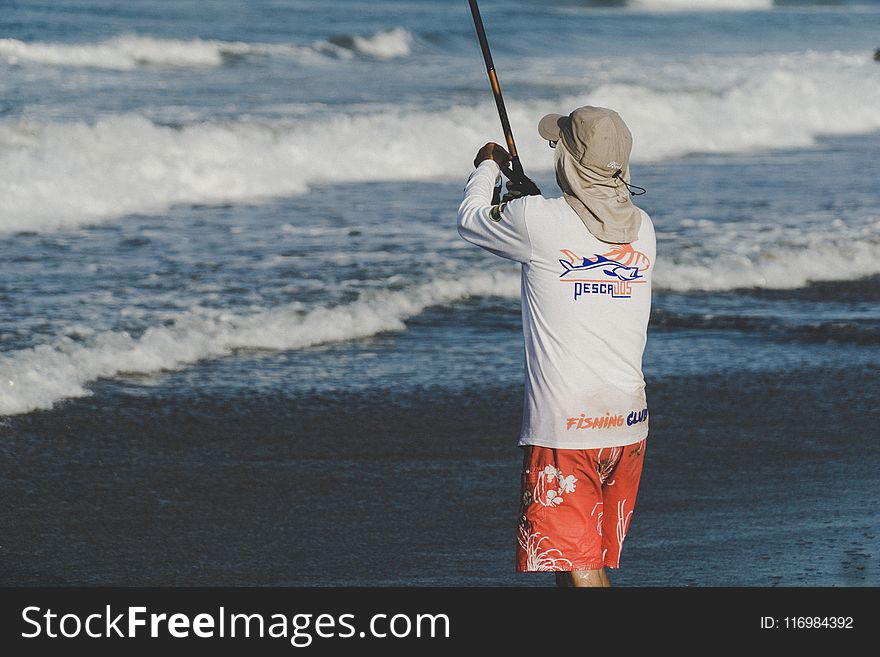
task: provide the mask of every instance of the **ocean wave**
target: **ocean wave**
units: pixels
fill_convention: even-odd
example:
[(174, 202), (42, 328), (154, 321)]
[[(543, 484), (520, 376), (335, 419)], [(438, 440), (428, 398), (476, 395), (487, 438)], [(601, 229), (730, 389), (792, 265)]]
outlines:
[[(0, 354), (0, 415), (14, 415), (54, 407), (60, 400), (89, 396), (88, 385), (100, 378), (181, 370), (200, 361), (227, 357), (241, 350), (287, 351), (366, 338), (382, 333), (406, 330), (406, 322), (433, 306), (447, 306), (469, 298), (498, 297), (513, 300), (520, 297), (519, 275), (501, 271), (431, 281), (401, 289), (364, 292), (354, 302), (330, 307), (308, 308), (298, 302), (246, 315), (198, 307), (135, 335), (125, 331), (84, 331), (75, 326), (52, 343)], [(848, 320), (795, 324), (774, 317), (683, 313), (654, 309), (651, 319), (652, 328), (695, 330), (732, 330), (765, 334), (772, 339), (862, 345), (880, 345), (880, 327), (876, 320)]]
[(651, 316), (651, 328), (695, 330), (736, 331), (748, 333), (761, 333), (777, 339), (810, 343), (845, 344), (867, 346), (880, 344), (880, 323), (876, 320), (839, 320), (802, 324), (796, 324), (773, 317), (736, 315), (677, 313), (660, 309), (654, 309)]
[(880, 345), (880, 324), (875, 321), (854, 322), (850, 321), (837, 321), (789, 327), (782, 328), (783, 338), (790, 336), (802, 342), (826, 344), (852, 344), (864, 346)]
[[(816, 225), (811, 231), (805, 227), (800, 230), (800, 243), (781, 248), (776, 239), (768, 237), (758, 240), (744, 238), (715, 243), (709, 238), (702, 251), (687, 260), (679, 258), (671, 247), (669, 257), (659, 257), (653, 283), (658, 290), (679, 292), (700, 291), (719, 291), (754, 288), (779, 290), (802, 288), (814, 282), (827, 281), (852, 281), (880, 274), (880, 225), (871, 228), (831, 234), (826, 226)], [(737, 244), (749, 253), (736, 253)]]
[(777, 321), (773, 318), (761, 316), (727, 315), (706, 313), (702, 314), (686, 313), (679, 313), (657, 308), (653, 308), (649, 325), (654, 328), (689, 330), (689, 329), (706, 330), (766, 331), (778, 325)]
[(217, 67), (228, 61), (251, 56), (274, 56), (298, 59), (304, 63), (322, 58), (349, 59), (358, 56), (376, 60), (389, 60), (410, 55), (414, 38), (405, 28), (397, 27), (367, 36), (355, 35), (344, 35), (307, 45), (283, 44), (259, 44), (201, 39), (179, 40), (132, 34), (124, 34), (98, 43), (61, 43), (27, 42), (14, 39), (0, 39), (0, 57), (10, 64), (31, 63), (58, 66), (127, 70), (142, 67), (167, 67), (184, 68)]
[(413, 38), (412, 34), (401, 26), (386, 31), (382, 31), (366, 37), (355, 35), (340, 36), (331, 38), (328, 43), (345, 51), (349, 51), (364, 56), (380, 60), (389, 60), (408, 56), (412, 53)]
[(730, 11), (746, 11), (772, 9), (774, 5), (774, 0), (628, 0), (626, 3), (628, 7), (653, 11), (717, 11), (721, 10)]
[(0, 355), (0, 415), (15, 415), (39, 409), (51, 409), (59, 400), (89, 395), (87, 385), (100, 378), (129, 373), (152, 373), (180, 369), (202, 360), (227, 356), (238, 350), (289, 350), (368, 337), (384, 332), (404, 330), (406, 320), (434, 305), (448, 304), (474, 296), (502, 296), (516, 299), (519, 295), (518, 277), (487, 273), (454, 279), (439, 279), (407, 288), (366, 293), (354, 302), (333, 307), (305, 308), (297, 303), (247, 315), (203, 309), (191, 311), (164, 325), (151, 327), (136, 337), (124, 331), (109, 331), (91, 335), (85, 343), (65, 336), (55, 342)]
[(664, 82), (606, 83), (584, 97), (572, 97), (570, 101), (585, 101), (618, 109), (635, 134), (633, 160), (656, 160), (698, 153), (737, 153), (762, 151), (770, 149), (809, 147), (819, 136), (862, 133), (880, 129), (880, 72), (867, 53), (821, 53), (808, 51), (803, 53), (738, 57), (729, 59), (707, 58), (682, 67), (671, 64), (661, 67), (657, 76)]
[[(88, 224), (139, 212), (160, 212), (175, 204), (247, 201), (305, 193), (313, 184), (390, 180), (461, 179), (467, 172), (465, 156), (491, 137), (501, 141), (494, 110), (488, 102), (474, 106), (458, 106), (438, 111), (398, 108), (369, 114), (339, 111), (315, 120), (206, 122), (179, 126), (159, 125), (140, 115), (112, 115), (93, 123), (60, 123), (19, 120), (0, 123), (0, 194), (4, 199), (0, 232), (27, 230), (42, 231)], [(614, 107), (624, 116), (636, 136), (634, 161), (661, 161), (697, 152), (731, 153), (812, 145), (819, 135), (864, 133), (880, 129), (880, 67), (863, 55), (802, 53), (694, 62), (687, 70), (687, 87), (680, 89), (658, 89), (647, 83), (609, 82), (582, 96), (518, 103), (508, 107), (523, 157), (532, 170), (549, 169), (553, 161), (534, 130), (535, 119), (545, 113), (588, 103)], [(725, 80), (723, 88), (692, 87), (693, 79), (702, 75), (716, 87), (720, 70), (748, 70), (744, 79)], [(346, 158), (328, 157), (328, 153), (346, 153)], [(431, 155), (414, 159), (413, 152)]]

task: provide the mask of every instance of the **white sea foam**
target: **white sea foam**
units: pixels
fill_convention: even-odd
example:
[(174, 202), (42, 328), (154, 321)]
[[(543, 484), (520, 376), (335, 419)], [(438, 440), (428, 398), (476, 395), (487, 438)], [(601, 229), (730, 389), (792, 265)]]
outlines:
[(124, 34), (98, 43), (61, 43), (27, 42), (14, 39), (0, 39), (0, 58), (11, 64), (34, 63), (55, 66), (80, 67), (126, 70), (144, 66), (161, 67), (214, 67), (222, 65), (227, 58), (251, 56), (275, 56), (293, 58), (306, 62), (328, 57), (347, 59), (357, 55), (378, 60), (387, 60), (408, 56), (411, 52), (413, 37), (406, 29), (398, 27), (366, 36), (342, 36), (308, 45), (251, 43), (201, 39), (179, 40), (132, 34)]
[[(375, 114), (336, 113), (315, 121), (275, 122), (240, 121), (191, 124), (180, 128), (157, 125), (138, 115), (113, 115), (93, 123), (0, 122), (0, 231), (49, 230), (92, 223), (137, 212), (160, 212), (175, 204), (252, 200), (303, 193), (314, 183), (390, 180), (459, 179), (467, 171), (463, 154), (472, 152), (489, 137), (500, 141), (494, 111), (489, 105), (455, 107), (437, 112), (401, 109)], [(810, 146), (818, 135), (860, 133), (880, 129), (880, 68), (865, 54), (808, 53), (696, 61), (679, 73), (671, 64), (660, 69), (668, 81), (684, 77), (680, 90), (668, 84), (659, 89), (647, 83), (608, 82), (589, 93), (550, 101), (521, 102), (508, 107), (521, 150), (532, 171), (551, 166), (551, 157), (534, 130), (535, 119), (545, 113), (588, 103), (614, 107), (620, 111), (636, 135), (634, 161), (666, 160), (695, 152), (739, 152), (772, 148)], [(730, 67), (738, 67), (742, 75), (730, 77)], [(413, 158), (413, 153), (430, 153), (430, 157)], [(328, 153), (346, 153), (346, 157), (327, 157)], [(705, 86), (693, 86), (702, 74)]]
[(142, 65), (192, 67), (208, 67), (221, 65), (224, 53), (243, 52), (249, 47), (243, 43), (228, 43), (197, 39), (189, 40), (163, 39), (127, 34), (103, 42), (79, 44), (28, 42), (12, 39), (0, 39), (0, 56), (9, 63), (31, 62), (59, 66), (88, 67), (115, 69), (131, 69)]
[(413, 38), (411, 33), (402, 27), (398, 27), (385, 31), (379, 32), (367, 37), (359, 36), (335, 38), (331, 40), (331, 43), (340, 47), (349, 49), (359, 54), (379, 60), (389, 60), (410, 55), (412, 50)]
[[(734, 66), (740, 66), (739, 75), (725, 70), (718, 59), (709, 59), (697, 64), (697, 71), (676, 71), (666, 78), (667, 85), (605, 83), (584, 100), (618, 109), (635, 134), (634, 160), (655, 160), (695, 153), (723, 153), (757, 151), (774, 148), (806, 147), (814, 143), (818, 136), (860, 133), (880, 129), (880, 72), (867, 54), (803, 53), (741, 58)], [(670, 78), (681, 76), (686, 85), (677, 88)], [(666, 76), (673, 66), (660, 69)]]
[[(128, 373), (146, 374), (182, 369), (202, 360), (220, 358), (241, 349), (264, 350), (292, 350), (368, 337), (383, 332), (405, 330), (405, 321), (436, 305), (447, 305), (472, 297), (520, 298), (519, 278), (513, 269), (435, 280), (401, 289), (365, 291), (355, 302), (331, 307), (308, 308), (298, 302), (245, 315), (199, 307), (167, 317), (163, 325), (152, 326), (136, 338), (124, 331), (97, 331), (81, 325), (72, 324), (56, 342), (0, 355), (0, 415), (13, 415), (52, 407), (60, 400), (89, 395), (88, 385), (98, 379)], [(793, 288), (820, 280), (847, 280), (880, 273), (880, 241), (873, 226), (874, 239), (825, 241), (820, 234), (803, 236), (804, 245), (779, 248), (748, 249), (752, 255), (735, 254), (698, 258), (685, 262), (678, 260), (674, 248), (668, 248), (660, 259), (654, 277), (656, 290), (722, 290), (748, 287)]]
[[(869, 276), (880, 274), (880, 224), (865, 231), (862, 239), (827, 239), (821, 229), (813, 233), (803, 232), (800, 245), (776, 246), (778, 240), (768, 239), (763, 243), (753, 240), (731, 241), (708, 246), (702, 255), (684, 260), (679, 258), (673, 246), (660, 256), (654, 276), (655, 289), (683, 292), (698, 290), (717, 291), (747, 288), (794, 289), (803, 287), (812, 282), (857, 280)], [(702, 239), (702, 235), (696, 231), (694, 235)]]
[(403, 330), (405, 320), (420, 313), (429, 306), (447, 304), (473, 296), (500, 296), (515, 298), (519, 295), (518, 279), (515, 275), (486, 273), (449, 280), (436, 280), (404, 289), (366, 293), (353, 303), (327, 308), (307, 309), (298, 304), (269, 309), (248, 316), (201, 309), (182, 314), (169, 324), (151, 327), (138, 337), (119, 331), (96, 333), (81, 343), (66, 337), (53, 343), (0, 355), (0, 415), (10, 415), (51, 408), (59, 400), (89, 395), (87, 385), (99, 378), (128, 373), (150, 373), (179, 369), (201, 360), (226, 356), (238, 349), (288, 350), (367, 337), (383, 332)]
[(632, 8), (656, 11), (714, 11), (723, 10), (742, 11), (771, 9), (774, 5), (774, 0), (628, 0), (627, 5)]

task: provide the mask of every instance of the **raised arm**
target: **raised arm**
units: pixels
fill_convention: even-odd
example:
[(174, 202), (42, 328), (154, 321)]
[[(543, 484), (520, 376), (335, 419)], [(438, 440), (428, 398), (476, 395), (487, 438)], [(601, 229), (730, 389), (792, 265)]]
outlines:
[[(459, 208), (457, 222), (459, 235), (467, 241), (502, 257), (524, 263), (529, 262), (531, 255), (531, 246), (525, 219), (525, 198), (518, 198), (506, 203), (492, 204), (494, 190), (500, 175), (499, 163), (492, 159), (480, 159), (479, 154), (476, 169), (471, 175), (466, 185), (464, 198)], [(490, 145), (480, 151), (481, 155)]]

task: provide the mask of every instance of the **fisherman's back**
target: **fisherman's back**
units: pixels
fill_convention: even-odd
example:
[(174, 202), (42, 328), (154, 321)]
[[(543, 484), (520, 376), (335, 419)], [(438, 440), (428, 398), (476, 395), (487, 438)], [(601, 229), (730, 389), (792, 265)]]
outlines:
[(523, 426), (519, 443), (578, 449), (605, 447), (639, 441), (648, 434), (647, 409), (642, 364), (651, 300), (651, 284), (656, 248), (653, 224), (644, 211), (637, 239), (629, 244), (609, 244), (594, 237), (563, 198), (547, 199), (536, 195), (511, 201), (504, 214), (521, 215), (530, 240), (529, 261), (523, 264), (522, 303), (527, 379)]
[(597, 240), (563, 198), (549, 199), (539, 196), (528, 196), (490, 207), (491, 193), (500, 168), (492, 161), (481, 162), (470, 178), (458, 217), (459, 232), (467, 241), (522, 264), (522, 308), (526, 363), (526, 379), (523, 420), (519, 443), (581, 450), (638, 442), (648, 434), (648, 416), (644, 380), (641, 367), (651, 303), (651, 282), (656, 251), (654, 230), (650, 218), (642, 211), (638, 238), (629, 244), (612, 244)]

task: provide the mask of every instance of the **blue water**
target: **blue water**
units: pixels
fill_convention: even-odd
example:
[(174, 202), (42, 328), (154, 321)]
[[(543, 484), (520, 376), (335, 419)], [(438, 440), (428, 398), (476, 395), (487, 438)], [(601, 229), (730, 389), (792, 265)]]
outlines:
[[(472, 248), (455, 234), (454, 215), (474, 151), (500, 134), (466, 3), (317, 1), (105, 2), (4, 2), (0, 17), (0, 394), (4, 495), (11, 500), (8, 579), (17, 582), (272, 583), (523, 583), (508, 573), (507, 505), (513, 510), (522, 365), (516, 267)], [(645, 518), (633, 540), (634, 564), (621, 583), (876, 584), (877, 572), (857, 565), (877, 558), (876, 522), (843, 513), (838, 529), (858, 527), (858, 544), (827, 547), (830, 566), (803, 565), (822, 556), (803, 544), (824, 521), (825, 504), (805, 496), (795, 516), (805, 519), (774, 534), (773, 511), (748, 511), (771, 536), (765, 567), (732, 575), (694, 546), (699, 575), (660, 571), (670, 524), (699, 527), (699, 518), (665, 515), (679, 477), (676, 451), (696, 443), (695, 463), (734, 490), (762, 474), (760, 462), (741, 465), (749, 450), (770, 461), (796, 454), (765, 494), (848, 478), (857, 491), (872, 491), (869, 464), (876, 464), (880, 271), (880, 65), (872, 60), (880, 25), (880, 2), (781, 2), (756, 10), (663, 10), (660, 4), (483, 1), (481, 5), (525, 167), (547, 195), (556, 195), (550, 152), (534, 133), (539, 116), (589, 103), (615, 107), (634, 130), (634, 181), (650, 190), (640, 201), (658, 227), (658, 257), (652, 328), (645, 358), (656, 466), (645, 482)], [(459, 537), (462, 513), (476, 524), (487, 510), (476, 503), (430, 504), (443, 537), (408, 516), (417, 500), (402, 486), (389, 486), (388, 503), (413, 524), (396, 521), (396, 532), (420, 531), (424, 544), (411, 550), (372, 529), (355, 507), (382, 513), (368, 497), (374, 458), (363, 446), (381, 446), (391, 468), (424, 467), (434, 478), (419, 482), (418, 500), (485, 494), (492, 502), (491, 523)], [(340, 534), (303, 544), (294, 527), (280, 528), (276, 558), (288, 540), (304, 552), (273, 580), (268, 554), (236, 569), (270, 495), (249, 468), (276, 460), (294, 510), (297, 491), (310, 485), (311, 535), (321, 535), (336, 517)], [(149, 514), (147, 490), (177, 503), (163, 509), (180, 542), (167, 561), (138, 566), (131, 524)], [(371, 549), (392, 550), (407, 567), (355, 574), (359, 545), (338, 546), (345, 532), (370, 535)], [(325, 496), (307, 468), (315, 448), (357, 451), (327, 475), (346, 494)], [(707, 540), (728, 544), (746, 510), (743, 495), (704, 510), (726, 519)], [(835, 456), (839, 472), (823, 471), (802, 439), (853, 437)], [(714, 499), (710, 477), (683, 486), (690, 501)], [(96, 471), (117, 463), (116, 485), (92, 488)], [(110, 515), (95, 539), (84, 529), (100, 508)], [(206, 482), (237, 462), (242, 470), (212, 487)], [(58, 486), (77, 492), (78, 503), (56, 504)], [(441, 555), (439, 571), (426, 575), (417, 562)], [(203, 554), (194, 535), (204, 530), (216, 538)], [(85, 525), (35, 534), (75, 518)], [(480, 566), (462, 579), (462, 555)], [(215, 564), (198, 576), (188, 569), (194, 562)], [(229, 521), (202, 526), (211, 513)], [(328, 552), (323, 574), (313, 560)], [(743, 478), (723, 479), (742, 466)]]

